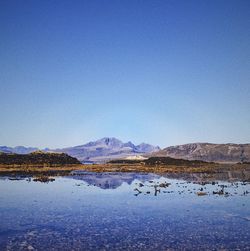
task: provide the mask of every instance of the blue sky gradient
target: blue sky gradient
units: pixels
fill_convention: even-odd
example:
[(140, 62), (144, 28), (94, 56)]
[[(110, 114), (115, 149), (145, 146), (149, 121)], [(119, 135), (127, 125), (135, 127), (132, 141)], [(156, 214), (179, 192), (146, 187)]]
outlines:
[(14, 146), (19, 145), (45, 147), (60, 147), (77, 145), (106, 136), (113, 136), (126, 141), (130, 140), (136, 143), (145, 142), (165, 146), (194, 142), (206, 142), (225, 143), (229, 142), (242, 143), (250, 142), (250, 1), (237, 0), (199, 1), (120, 0), (98, 1), (8, 1), (2, 0), (0, 6), (0, 145)]

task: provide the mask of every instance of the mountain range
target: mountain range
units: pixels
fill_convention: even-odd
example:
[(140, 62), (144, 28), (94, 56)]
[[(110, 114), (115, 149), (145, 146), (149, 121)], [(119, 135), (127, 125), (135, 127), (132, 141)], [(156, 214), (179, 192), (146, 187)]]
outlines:
[[(144, 143), (136, 145), (129, 141), (125, 143), (118, 139), (111, 137), (106, 137), (96, 141), (92, 141), (82, 145), (71, 147), (56, 149), (52, 149), (46, 148), (41, 150), (48, 152), (65, 153), (76, 158), (83, 163), (103, 163), (115, 159), (143, 159), (142, 156), (149, 157), (168, 157), (180, 159), (195, 160), (199, 160), (213, 162), (233, 163), (242, 162), (250, 162), (250, 144), (234, 144), (230, 143), (226, 144), (199, 143), (195, 143), (173, 146), (168, 147), (161, 150), (159, 147)], [(24, 154), (31, 153), (40, 149), (33, 147), (25, 147), (21, 146), (13, 147), (0, 146), (0, 152)]]
[[(72, 147), (57, 149), (52, 149), (46, 148), (41, 150), (48, 152), (66, 153), (71, 156), (76, 158), (80, 161), (84, 163), (102, 163), (113, 159), (128, 158), (132, 156), (142, 155), (148, 153), (152, 153), (160, 150), (159, 147), (144, 143), (136, 145), (129, 141), (125, 143), (120, 140), (113, 137), (106, 137), (96, 141), (92, 141), (83, 145), (76, 146)], [(26, 154), (35, 151), (39, 150), (38, 148), (18, 146), (13, 148), (4, 146), (0, 146), (0, 152), (11, 153)]]

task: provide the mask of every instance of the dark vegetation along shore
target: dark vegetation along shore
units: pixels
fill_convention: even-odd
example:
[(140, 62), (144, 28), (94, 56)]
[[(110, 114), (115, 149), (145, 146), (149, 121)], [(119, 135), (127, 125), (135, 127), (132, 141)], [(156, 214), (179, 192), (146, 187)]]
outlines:
[(0, 175), (31, 175), (51, 175), (55, 176), (60, 175), (68, 175), (72, 171), (77, 169), (81, 169), (82, 165), (79, 160), (64, 153), (47, 153), (40, 151), (36, 151), (28, 154), (0, 153)]
[(44, 167), (67, 165), (77, 165), (82, 164), (77, 159), (68, 155), (64, 153), (47, 153), (40, 151), (36, 151), (28, 154), (0, 153), (0, 165), (4, 165), (13, 167), (16, 166), (44, 166)]
[(139, 164), (152, 166), (159, 165), (167, 165), (186, 166), (198, 166), (202, 165), (215, 164), (212, 162), (207, 162), (199, 160), (193, 160), (177, 159), (169, 157), (150, 157), (150, 158), (143, 160), (113, 160), (108, 163), (119, 164)]

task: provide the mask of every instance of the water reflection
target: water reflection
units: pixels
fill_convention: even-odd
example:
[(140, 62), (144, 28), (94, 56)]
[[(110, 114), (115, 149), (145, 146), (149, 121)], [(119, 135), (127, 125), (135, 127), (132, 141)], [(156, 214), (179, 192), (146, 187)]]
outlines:
[(69, 176), (69, 178), (72, 178), (77, 180), (81, 180), (86, 182), (90, 185), (99, 187), (103, 189), (115, 189), (120, 186), (124, 183), (131, 185), (134, 180), (139, 180), (143, 182), (148, 180), (151, 179), (159, 178), (160, 176), (156, 174), (138, 173), (120, 173), (116, 172), (108, 173), (97, 173), (82, 171), (76, 171), (72, 172), (72, 176)]
[[(163, 175), (139, 173), (104, 173), (74, 172), (70, 177), (56, 177), (53, 182), (46, 183), (25, 177), (21, 180), (0, 179), (0, 250), (169, 250), (216, 250), (220, 249), (233, 250), (250, 250), (250, 244), (250, 202), (249, 197), (250, 185), (246, 174), (219, 174), (219, 178), (202, 174), (171, 174)], [(223, 177), (230, 177), (227, 181)]]
[[(249, 191), (245, 189), (248, 184), (249, 186), (249, 173), (242, 171), (233, 171), (221, 173), (171, 173), (167, 174), (137, 173), (122, 173), (116, 172), (108, 173), (97, 173), (82, 171), (74, 171), (68, 178), (84, 181), (87, 185), (101, 188), (102, 189), (116, 189), (124, 184), (124, 183), (133, 187), (134, 195), (137, 196), (142, 194), (146, 195), (153, 194), (155, 197), (161, 193), (172, 193), (183, 194), (187, 193), (191, 194), (193, 193), (199, 196), (212, 195), (232, 196), (237, 194), (248, 195)], [(227, 182), (229, 184), (224, 184), (223, 182)]]
[(250, 171), (248, 170), (240, 169), (242, 170), (234, 170), (226, 171), (224, 170), (220, 172), (212, 173), (172, 173), (164, 174), (164, 177), (167, 177), (171, 179), (182, 179), (187, 181), (196, 182), (203, 182), (222, 181), (232, 182), (239, 181), (250, 181)]

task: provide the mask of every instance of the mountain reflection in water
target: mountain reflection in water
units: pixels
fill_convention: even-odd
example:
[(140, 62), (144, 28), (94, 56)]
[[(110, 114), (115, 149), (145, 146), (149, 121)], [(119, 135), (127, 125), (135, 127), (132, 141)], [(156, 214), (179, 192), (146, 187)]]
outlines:
[(144, 182), (152, 179), (159, 178), (160, 176), (156, 174), (138, 173), (119, 173), (115, 172), (109, 173), (110, 172), (104, 173), (97, 173), (81, 171), (74, 171), (70, 177), (74, 178), (72, 179), (80, 180), (84, 181), (90, 185), (99, 187), (103, 189), (115, 189), (122, 185), (124, 183), (128, 183), (126, 184), (131, 185), (134, 180), (138, 180), (142, 182)]
[(123, 173), (117, 172), (110, 172), (98, 173), (83, 171), (76, 171), (71, 172), (72, 175), (68, 177), (78, 180), (82, 180), (92, 186), (96, 186), (105, 189), (116, 189), (124, 183), (131, 185), (135, 179), (143, 183), (144, 182), (163, 177), (169, 179), (182, 180), (192, 182), (200, 183), (218, 181), (235, 182), (240, 181), (244, 182), (246, 181), (250, 181), (250, 172), (246, 170), (237, 170), (225, 171), (218, 173), (168, 173), (162, 174), (144, 173), (122, 172)]

